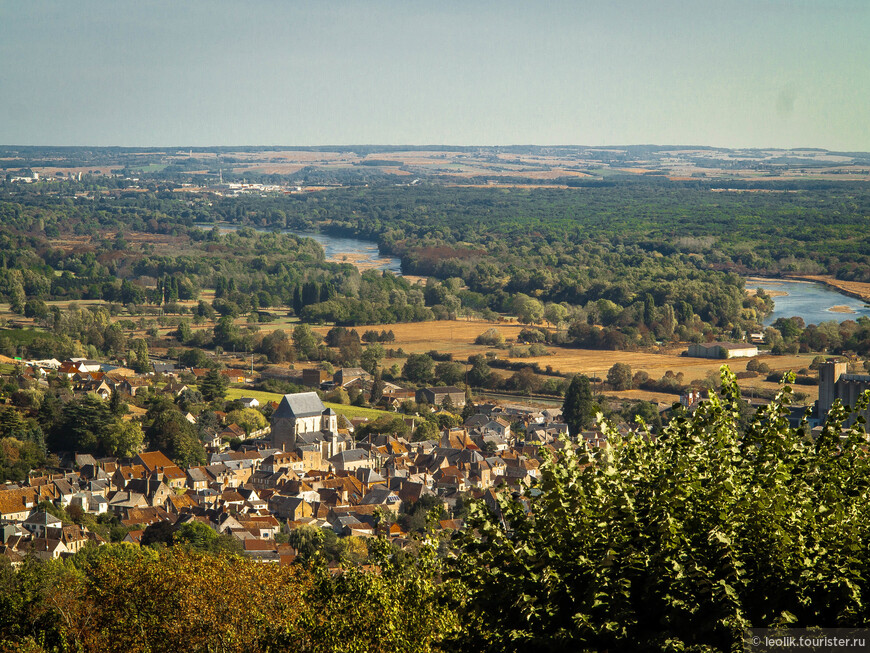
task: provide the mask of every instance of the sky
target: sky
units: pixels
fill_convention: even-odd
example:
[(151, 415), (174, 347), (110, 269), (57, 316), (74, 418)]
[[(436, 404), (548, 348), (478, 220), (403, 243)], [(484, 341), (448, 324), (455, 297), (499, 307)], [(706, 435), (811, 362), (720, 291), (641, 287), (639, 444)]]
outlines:
[(584, 0), (535, 2), (447, 0), (176, 1), (0, 1), (0, 145), (166, 146), (392, 144), (508, 145), (517, 144), (562, 145), (692, 144), (725, 147), (814, 147), (844, 151), (870, 151), (870, 2), (863, 0)]

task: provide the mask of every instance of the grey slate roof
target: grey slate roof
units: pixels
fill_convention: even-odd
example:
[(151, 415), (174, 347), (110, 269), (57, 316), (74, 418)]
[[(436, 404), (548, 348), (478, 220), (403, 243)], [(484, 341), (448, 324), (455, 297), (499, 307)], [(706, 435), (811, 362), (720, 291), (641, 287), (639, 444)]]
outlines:
[(44, 527), (53, 526), (57, 526), (62, 524), (61, 520), (44, 511), (38, 511), (30, 516), (23, 522), (25, 526), (27, 525), (46, 526)]
[(469, 427), (474, 427), (483, 426), (489, 422), (490, 418), (482, 414), (478, 413), (470, 416), (469, 418), (464, 421), (464, 426)]
[(321, 431), (314, 431), (310, 432), (300, 433), (296, 435), (297, 441), (297, 447), (301, 448), (306, 445), (312, 445), (321, 442), (326, 441), (328, 434)]
[(457, 393), (464, 394), (463, 390), (455, 386), (440, 386), (436, 387), (429, 387), (424, 389), (435, 394), (444, 394), (448, 393), (453, 394)]
[(356, 477), (363, 482), (368, 484), (381, 483), (385, 482), (386, 479), (378, 473), (372, 469), (366, 468), (361, 468), (356, 472)]
[(189, 478), (192, 482), (209, 482), (213, 479), (201, 468), (197, 467), (192, 467), (187, 470), (187, 474)]
[(326, 408), (323, 403), (315, 392), (304, 392), (306, 393), (285, 394), (278, 407), (275, 411), (272, 417), (273, 419), (282, 418), (290, 419), (297, 418), (301, 418), (321, 415)]
[(95, 458), (90, 454), (75, 454), (75, 462), (79, 467), (83, 467), (86, 465), (91, 465), (96, 466), (97, 464)]
[(360, 501), (360, 505), (380, 505), (400, 502), (402, 500), (393, 492), (388, 488), (379, 486), (371, 489), (367, 495)]
[(328, 460), (334, 464), (339, 462), (343, 463), (356, 462), (363, 460), (368, 460), (372, 457), (367, 451), (360, 449), (351, 449), (340, 452)]

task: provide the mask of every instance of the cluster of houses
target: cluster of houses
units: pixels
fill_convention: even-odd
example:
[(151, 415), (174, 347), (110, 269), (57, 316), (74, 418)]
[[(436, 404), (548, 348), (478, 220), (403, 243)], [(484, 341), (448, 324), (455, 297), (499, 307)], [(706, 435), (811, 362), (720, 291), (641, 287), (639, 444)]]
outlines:
[[(134, 398), (138, 392), (154, 387), (156, 373), (168, 379), (177, 379), (180, 372), (188, 372), (199, 380), (211, 371), (207, 368), (179, 368), (175, 362), (156, 359), (150, 360), (154, 373), (136, 374), (133, 370), (99, 361), (80, 358), (72, 358), (61, 362), (55, 359), (26, 361), (23, 376), (32, 380), (44, 381), (52, 374), (68, 379), (76, 392), (96, 394), (105, 399), (115, 391)], [(385, 409), (398, 409), (402, 402), (410, 400), (440, 406), (447, 402), (455, 408), (461, 408), (467, 399), (463, 390), (453, 386), (426, 388), (415, 390), (406, 388), (390, 382), (382, 381), (382, 397), (378, 405)], [(341, 368), (331, 374), (321, 369), (303, 369), (298, 379), (304, 385), (326, 391), (340, 388), (350, 391), (356, 390), (370, 396), (374, 383), (373, 375), (360, 368)], [(230, 383), (250, 383), (254, 380), (250, 372), (238, 369), (223, 369), (219, 372)], [(156, 390), (177, 395), (186, 389), (185, 385), (173, 380)]]
[[(448, 403), (456, 408), (460, 408), (466, 404), (465, 391), (454, 386), (428, 387), (416, 390), (404, 388), (391, 382), (381, 381), (381, 398), (377, 404), (384, 409), (397, 409), (403, 402), (408, 400), (438, 406)], [(303, 385), (328, 391), (340, 388), (348, 391), (357, 390), (368, 396), (373, 391), (374, 377), (362, 368), (340, 368), (331, 375), (322, 369), (304, 369), (300, 378)]]
[[(107, 399), (114, 391), (133, 397), (139, 392), (154, 386), (155, 373), (176, 379), (179, 370), (174, 362), (154, 360), (151, 364), (156, 372), (144, 375), (136, 374), (133, 370), (99, 361), (80, 358), (71, 358), (62, 362), (54, 359), (26, 361), (22, 374), (26, 378), (38, 381), (44, 381), (52, 374), (70, 381), (75, 391), (85, 393), (93, 393)], [(231, 383), (243, 383), (253, 381), (244, 370), (224, 369), (219, 372)], [(174, 380), (157, 390), (179, 394), (187, 387)], [(206, 368), (192, 368), (187, 370), (198, 379), (204, 377), (210, 370)]]
[[(358, 441), (353, 438), (353, 426), (325, 406), (314, 391), (285, 395), (273, 412), (269, 432), (245, 440), (238, 450), (212, 451), (207, 465), (182, 470), (160, 451), (143, 452), (129, 460), (97, 460), (88, 454), (71, 457), (65, 473), (33, 476), (23, 485), (8, 484), (0, 489), (0, 526), (3, 538), (0, 553), (17, 563), (29, 554), (48, 559), (70, 555), (88, 543), (103, 544), (103, 539), (79, 525), (66, 525), (38, 507), (43, 500), (73, 513), (110, 514), (129, 530), (124, 540), (137, 545), (147, 527), (158, 522), (183, 523), (196, 520), (239, 540), (244, 553), (270, 562), (292, 561), (295, 552), (287, 545), (276, 542), (276, 535), (306, 525), (333, 530), (338, 536), (383, 534), (403, 544), (411, 538), (396, 519), (401, 509), (428, 494), (440, 498), (448, 512), (470, 496), (483, 499), (496, 508), (495, 492), (505, 489), (521, 493), (538, 477), (540, 444), (559, 449), (568, 430), (557, 409), (540, 411), (520, 406), (483, 406), (460, 427), (443, 430), (437, 439), (416, 442), (383, 434)], [(444, 520), (442, 528), (461, 529), (461, 519)]]

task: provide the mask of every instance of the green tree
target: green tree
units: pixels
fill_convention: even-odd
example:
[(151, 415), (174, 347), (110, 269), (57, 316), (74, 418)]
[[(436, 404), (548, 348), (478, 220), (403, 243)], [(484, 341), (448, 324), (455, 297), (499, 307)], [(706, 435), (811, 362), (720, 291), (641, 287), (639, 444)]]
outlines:
[(45, 319), (49, 314), (48, 308), (44, 302), (38, 299), (30, 299), (25, 303), (23, 311), (25, 317), (30, 317), (38, 319)]
[(385, 386), (380, 369), (376, 367), (373, 373), (373, 381), (369, 400), (372, 405), (376, 405), (382, 398)]
[(113, 390), (110, 396), (108, 406), (110, 413), (118, 418), (128, 413), (128, 406), (121, 398), (117, 390)]
[(288, 543), (297, 551), (297, 559), (303, 564), (320, 557), (325, 561), (335, 561), (338, 556), (338, 539), (334, 531), (330, 529), (325, 529), (309, 525), (304, 525), (289, 531)]
[(102, 433), (100, 440), (102, 449), (107, 455), (124, 458), (133, 456), (140, 451), (144, 438), (144, 433), (138, 421), (128, 421), (118, 418)]
[(186, 546), (197, 551), (215, 553), (225, 552), (230, 553), (242, 553), (241, 541), (229, 534), (220, 534), (204, 523), (196, 521), (192, 521), (182, 524), (172, 531), (171, 544)]
[(172, 522), (160, 520), (148, 525), (144, 530), (140, 542), (140, 546), (147, 546), (156, 545), (170, 546), (173, 542), (173, 538), (176, 531), (176, 527)]
[(378, 343), (373, 343), (365, 347), (360, 356), (360, 366), (365, 370), (371, 374), (375, 374), (375, 370), (381, 363), (385, 357), (386, 353), (382, 345)]
[(13, 313), (22, 314), (24, 313), (26, 304), (26, 295), (19, 281), (13, 284), (9, 292), (10, 309)]
[(193, 338), (193, 333), (188, 320), (184, 319), (179, 321), (179, 323), (176, 335), (177, 339), (183, 344), (187, 343)]
[(293, 343), (299, 357), (309, 360), (317, 358), (317, 350), (318, 340), (316, 335), (307, 324), (300, 324), (294, 328), (292, 336)]
[(546, 305), (544, 312), (544, 319), (558, 329), (567, 320), (568, 314), (568, 309), (562, 304), (551, 303)]
[(421, 384), (429, 383), (432, 379), (433, 374), (434, 362), (432, 358), (426, 354), (410, 354), (403, 367), (402, 372), (403, 376), (410, 381)]
[(655, 403), (647, 401), (643, 401), (632, 404), (625, 412), (626, 421), (630, 424), (635, 424), (638, 417), (649, 427), (657, 432), (663, 426), (658, 408)]
[(521, 293), (515, 297), (512, 307), (519, 321), (526, 324), (536, 324), (543, 321), (545, 312), (543, 304), (538, 300)]
[(590, 383), (588, 377), (581, 375), (575, 375), (572, 380), (567, 390), (563, 404), (563, 417), (569, 428), (571, 434), (576, 435), (593, 424), (599, 408), (593, 397)]
[(464, 380), (465, 374), (465, 368), (461, 363), (447, 361), (438, 363), (435, 367), (434, 373), (436, 378), (445, 385), (452, 386), (459, 384)]
[(103, 442), (109, 430), (114, 428), (116, 419), (109, 410), (108, 403), (94, 395), (86, 395), (85, 397), (67, 402), (64, 406), (58, 420), (52, 425), (49, 432), (48, 443), (51, 451), (74, 451), (86, 453), (106, 454), (107, 452), (103, 447)]
[(430, 440), (437, 439), (440, 432), (438, 424), (434, 421), (427, 419), (418, 423), (412, 437), (415, 441)]
[(493, 371), (487, 363), (485, 357), (479, 355), (470, 358), (469, 361), (473, 364), (468, 374), (468, 383), (473, 386), (480, 387), (489, 387), (495, 377)]
[(607, 382), (614, 390), (627, 390), (632, 388), (632, 371), (630, 365), (623, 363), (615, 363), (610, 369), (607, 374)]
[(199, 390), (205, 400), (210, 402), (224, 399), (229, 385), (229, 379), (224, 375), (215, 369), (211, 369), (205, 375), (199, 385)]
[(130, 363), (132, 369), (139, 373), (147, 373), (153, 371), (151, 363), (149, 359), (149, 352), (147, 344), (144, 339), (137, 339), (132, 342), (131, 356), (132, 360)]
[(457, 639), (463, 650), (740, 650), (746, 627), (833, 625), (861, 627), (866, 621), (869, 582), (862, 572), (869, 559), (865, 543), (870, 535), (870, 467), (863, 428), (842, 429), (847, 412), (837, 403), (817, 441), (808, 440), (805, 426), (789, 426), (791, 389), (787, 387), (741, 431), (738, 416), (741, 400), (734, 376), (723, 367), (721, 393), (704, 403), (692, 414), (679, 414), (654, 439), (642, 434), (626, 437), (604, 424), (610, 447), (559, 451), (558, 460), (546, 449), (536, 495), (518, 499), (508, 491), (498, 495), (498, 506), (473, 503), (459, 546), (462, 552), (455, 567), (468, 593), (462, 619), (465, 629)]
[(179, 361), (181, 365), (192, 368), (204, 368), (209, 366), (212, 362), (210, 358), (199, 348), (194, 348), (184, 351), (179, 357)]
[(240, 339), (240, 334), (239, 329), (231, 316), (223, 316), (217, 323), (214, 328), (214, 342), (227, 349), (234, 347)]
[(266, 419), (262, 413), (255, 409), (249, 408), (244, 408), (239, 410), (234, 410), (228, 413), (226, 419), (227, 423), (234, 423), (245, 429), (246, 433), (249, 433), (264, 428), (266, 424)]
[(206, 459), (205, 452), (194, 426), (170, 403), (170, 407), (159, 412), (153, 420), (147, 431), (150, 449), (160, 450), (182, 468), (204, 464)]
[(265, 354), (271, 363), (280, 363), (295, 360), (296, 354), (291, 340), (283, 330), (278, 329), (267, 335), (265, 335), (257, 349), (260, 353)]

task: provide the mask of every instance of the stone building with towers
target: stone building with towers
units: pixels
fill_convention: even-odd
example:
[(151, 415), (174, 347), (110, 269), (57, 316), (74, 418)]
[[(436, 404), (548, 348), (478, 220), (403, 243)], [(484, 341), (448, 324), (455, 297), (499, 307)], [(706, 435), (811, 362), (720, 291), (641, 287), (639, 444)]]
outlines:
[(271, 434), (273, 446), (284, 451), (319, 450), (323, 459), (330, 458), (352, 446), (348, 436), (340, 434), (338, 428), (338, 417), (334, 410), (326, 407), (315, 392), (285, 394), (271, 418)]
[[(827, 361), (822, 363), (819, 368), (819, 387), (818, 416), (821, 421), (825, 420), (835, 400), (839, 399), (843, 405), (854, 408), (861, 394), (866, 390), (870, 390), (870, 374), (848, 374), (848, 364), (844, 362)], [(870, 409), (866, 409), (860, 413), (870, 423)], [(853, 423), (858, 415), (853, 414), (847, 422), (847, 426)]]

